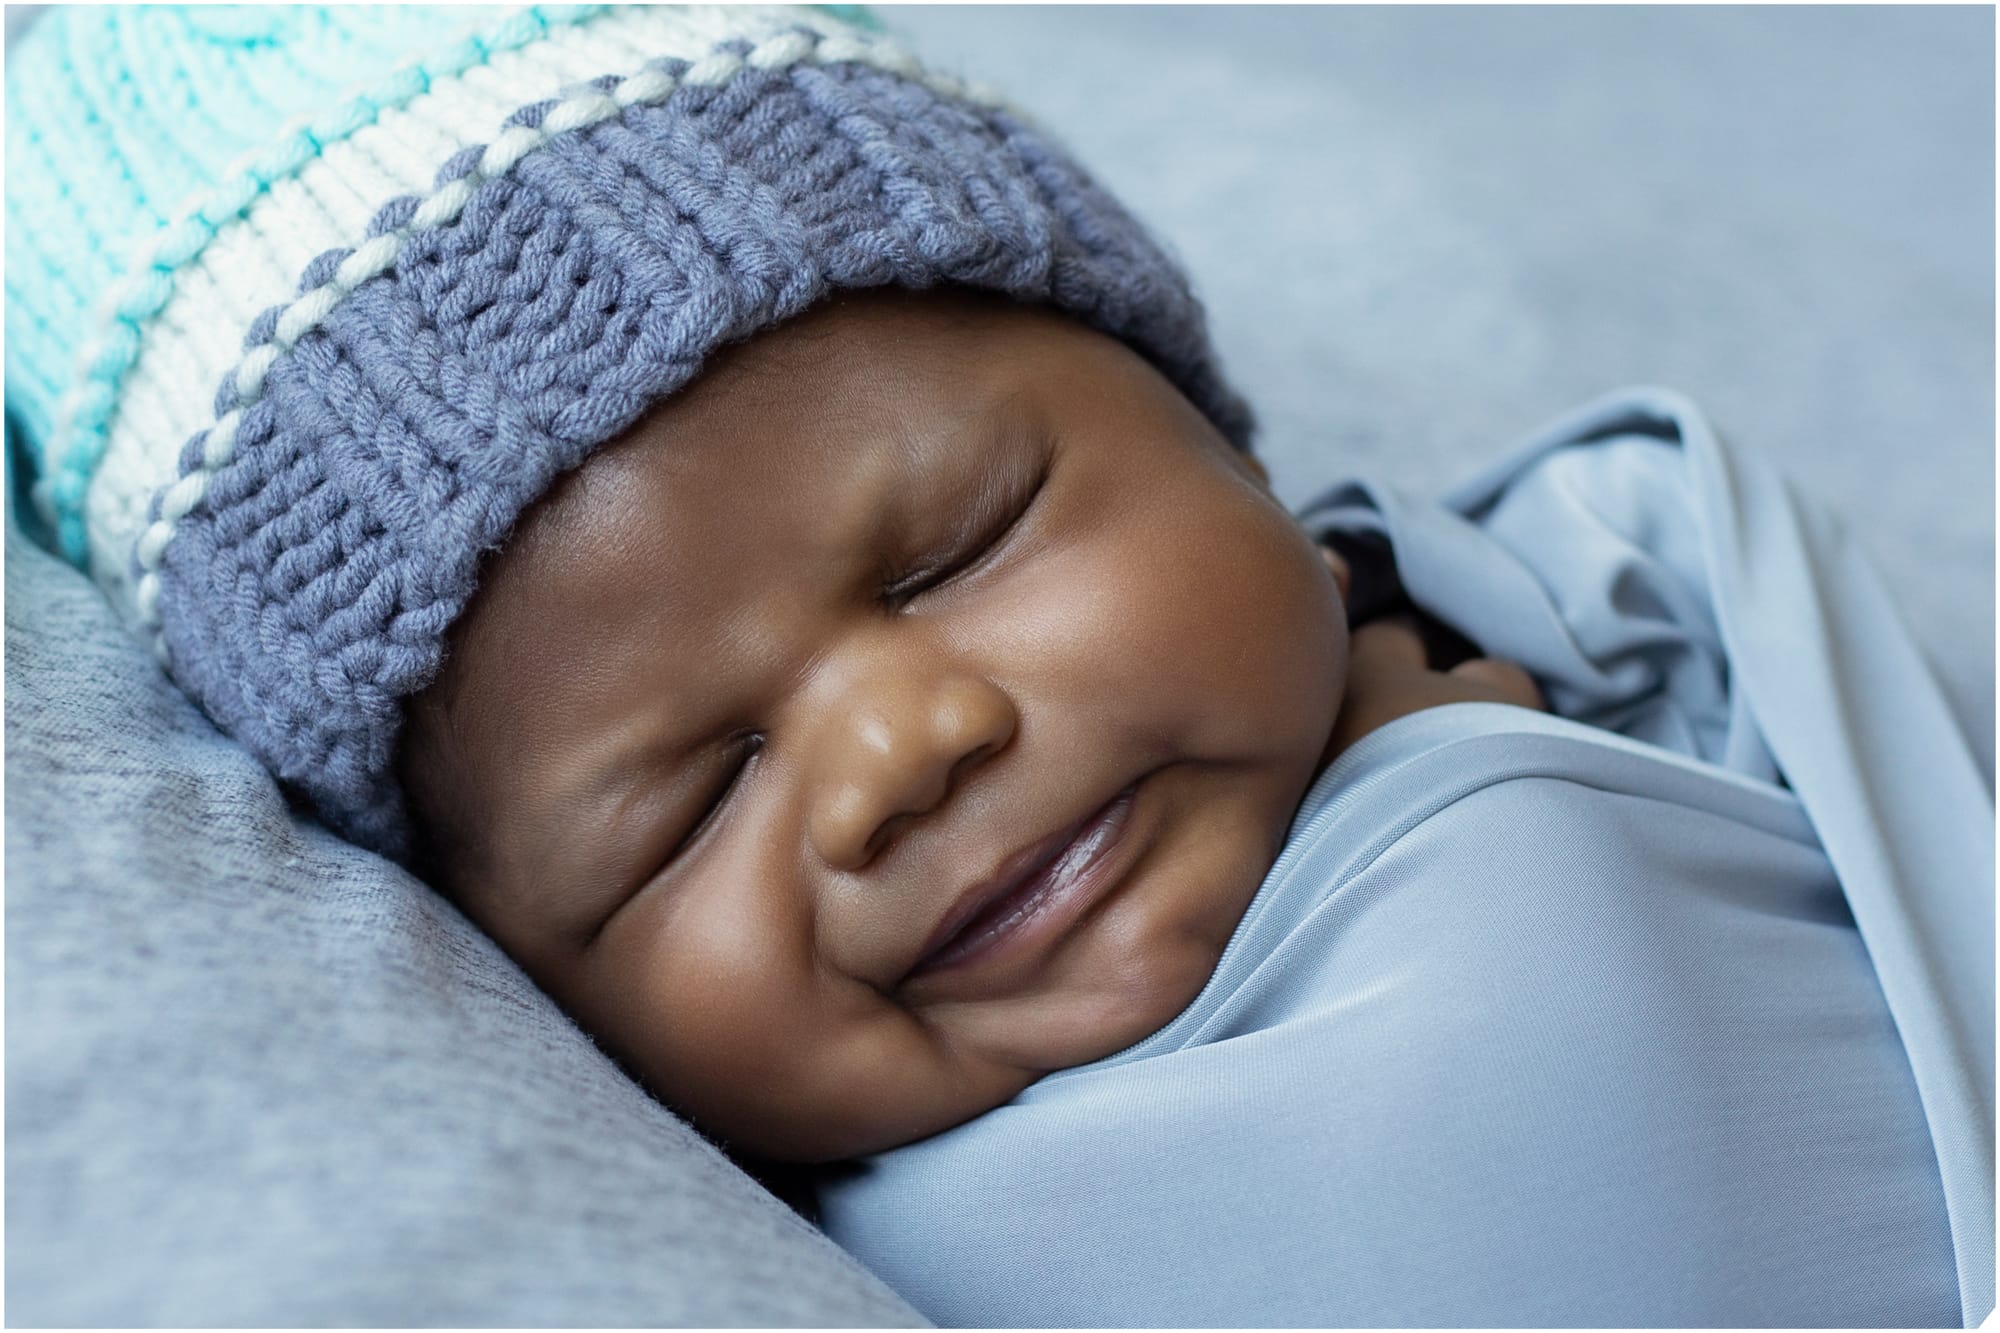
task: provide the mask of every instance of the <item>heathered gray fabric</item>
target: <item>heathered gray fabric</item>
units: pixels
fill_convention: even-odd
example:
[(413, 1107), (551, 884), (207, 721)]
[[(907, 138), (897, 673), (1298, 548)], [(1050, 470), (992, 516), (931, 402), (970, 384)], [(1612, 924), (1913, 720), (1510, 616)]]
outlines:
[[(474, 591), (481, 563), (546, 487), (695, 376), (712, 351), (797, 315), (834, 290), (960, 284), (1056, 308), (1142, 351), (1238, 446), (1249, 444), (1250, 412), (1221, 379), (1187, 280), (1136, 222), (1040, 132), (1013, 114), (844, 57), (763, 68), (747, 39), (718, 47), (750, 62), (718, 87), (681, 83), (660, 103), (636, 102), (600, 124), (559, 132), (500, 175), (481, 174), (482, 146), (464, 149), (437, 172), (436, 187), (469, 183), (471, 199), (451, 221), (409, 231), (390, 269), (360, 283), (260, 377), (229, 372), (215, 397), (218, 422), (240, 419), (226, 463), (204, 462), (220, 425), (196, 433), (181, 452), (181, 473), (210, 475), (203, 500), (178, 523), (159, 572), (159, 616), (173, 674), (219, 724), (307, 798), (339, 833), (395, 858), (407, 852), (409, 825), (392, 769), (404, 702), (434, 678), (448, 630)], [(424, 201), (407, 195), (379, 207), (367, 236), (401, 235)], [(320, 253), (298, 281), (300, 297), (315, 295), (354, 251)], [(249, 327), (246, 353), (270, 345), (287, 307), (268, 308)], [(508, 124), (540, 128), (555, 100), (521, 108)], [(678, 81), (690, 63), (662, 57), (649, 67)], [(823, 31), (803, 23), (794, 32), (817, 50)]]
[(288, 811), (273, 780), (169, 684), (84, 575), (19, 538), (10, 516), (6, 540), (6, 1310), (13, 1325), (920, 1325), (906, 1305), (631, 1083), (482, 935), (426, 887)]

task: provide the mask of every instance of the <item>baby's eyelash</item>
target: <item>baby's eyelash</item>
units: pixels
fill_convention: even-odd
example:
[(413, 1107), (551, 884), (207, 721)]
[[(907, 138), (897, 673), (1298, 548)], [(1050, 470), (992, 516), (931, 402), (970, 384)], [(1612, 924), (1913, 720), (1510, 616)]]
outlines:
[(899, 604), (948, 581), (972, 566), (1003, 541), (1032, 508), (1048, 478), (1048, 469), (1045, 465), (1024, 497), (1011, 510), (1007, 518), (996, 527), (944, 562), (900, 577), (883, 589), (883, 600)]
[(704, 831), (735, 789), (758, 751), (762, 749), (763, 739), (761, 733), (748, 736), (750, 743), (744, 748), (741, 758), (707, 804), (695, 822), (677, 842), (662, 862), (663, 866), (678, 858)]
[(745, 730), (730, 737), (732, 741), (749, 741), (742, 748), (740, 759), (717, 789), (691, 827), (683, 834), (638, 877), (630, 882), (609, 906), (609, 910), (601, 913), (581, 941), (581, 947), (588, 950), (594, 947), (608, 925), (634, 899), (640, 896), (656, 878), (667, 871), (702, 835), (739, 785), (752, 762), (763, 747), (764, 734)]

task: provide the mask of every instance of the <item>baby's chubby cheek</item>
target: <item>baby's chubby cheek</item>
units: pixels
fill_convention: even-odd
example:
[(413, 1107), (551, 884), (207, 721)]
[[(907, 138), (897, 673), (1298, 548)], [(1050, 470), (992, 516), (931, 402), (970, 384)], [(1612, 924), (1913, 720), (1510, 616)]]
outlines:
[(1134, 624), (1151, 642), (1131, 645), (1135, 659), (1149, 665), (1161, 689), (1187, 691), (1191, 751), (1245, 764), (1245, 778), (1268, 779), (1286, 790), (1287, 820), (1311, 782), (1338, 711), (1347, 668), (1347, 630), (1336, 575), (1311, 539), (1266, 491), (1245, 489), (1210, 505), (1212, 526), (1205, 532), (1185, 532), (1186, 541), (1157, 552), (1149, 591), (1156, 608)]
[(1006, 1061), (1055, 1068), (1102, 1058), (1170, 1020), (1198, 994), (1283, 845), (1301, 800), (1317, 773), (1339, 708), (1348, 657), (1345, 618), (1334, 573), (1310, 539), (1267, 492), (1218, 468), (1215, 473), (1177, 476), (1178, 488), (1129, 522), (1092, 524), (1103, 540), (1065, 571), (1066, 594), (1039, 596), (1037, 679), (1063, 723), (1060, 744), (1083, 744), (1054, 774), (1111, 770), (1132, 778), (1151, 768), (1141, 790), (1140, 823), (1148, 847), (1125, 889), (1105, 902), (1040, 1005), (953, 1016), (961, 1046)]

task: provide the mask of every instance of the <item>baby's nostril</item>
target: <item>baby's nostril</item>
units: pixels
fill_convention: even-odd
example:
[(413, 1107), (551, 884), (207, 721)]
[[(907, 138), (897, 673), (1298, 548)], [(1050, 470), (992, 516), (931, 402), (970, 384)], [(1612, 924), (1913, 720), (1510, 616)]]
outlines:
[(998, 747), (988, 741), (960, 758), (953, 766), (948, 777), (946, 788), (947, 792), (955, 791), (967, 773), (976, 767)]
[(894, 839), (897, 830), (903, 822), (907, 821), (908, 816), (899, 814), (887, 819), (875, 829), (864, 846), (864, 865), (872, 863), (887, 847)]

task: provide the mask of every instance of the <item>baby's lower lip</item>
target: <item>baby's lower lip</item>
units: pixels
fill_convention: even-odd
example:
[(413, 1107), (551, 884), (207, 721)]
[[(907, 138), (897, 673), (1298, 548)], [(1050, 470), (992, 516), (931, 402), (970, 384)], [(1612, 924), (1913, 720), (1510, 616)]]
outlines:
[(922, 961), (906, 980), (914, 980), (947, 971), (960, 972), (990, 960), (1013, 956), (1028, 944), (1063, 931), (1107, 885), (1131, 815), (1134, 789), (1127, 787), (1104, 806), (1054, 858), (1044, 870), (980, 914), (948, 944)]

